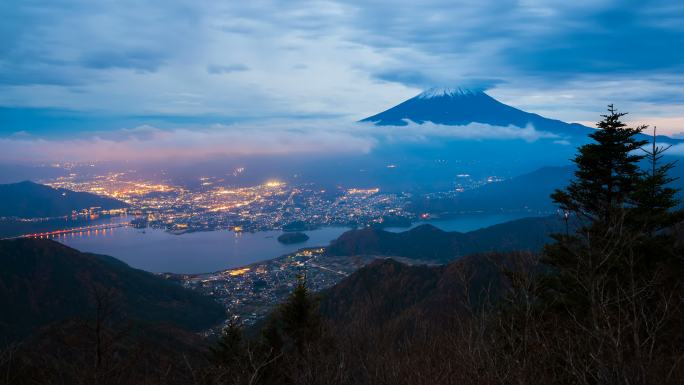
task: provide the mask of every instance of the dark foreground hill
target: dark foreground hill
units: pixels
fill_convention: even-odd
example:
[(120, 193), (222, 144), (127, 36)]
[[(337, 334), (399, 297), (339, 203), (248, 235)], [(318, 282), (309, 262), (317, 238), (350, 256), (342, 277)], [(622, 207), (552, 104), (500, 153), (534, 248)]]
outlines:
[(390, 258), (377, 260), (362, 268), (331, 288), (323, 292), (320, 305), (322, 313), (336, 325), (342, 325), (359, 322), (379, 327), (388, 325), (401, 326), (402, 330), (416, 322), (446, 322), (471, 307), (476, 307), (483, 298), (491, 299), (499, 297), (507, 290), (509, 282), (504, 272), (531, 266), (534, 260), (533, 253), (513, 252), (511, 253), (491, 253), (471, 255), (445, 265), (432, 266), (422, 265), (407, 265)]
[(422, 225), (405, 232), (395, 233), (370, 227), (362, 229), (348, 231), (332, 242), (327, 249), (328, 254), (337, 256), (350, 255), (373, 255), (402, 257), (440, 263), (451, 261), (458, 257), (474, 253), (517, 250), (538, 251), (550, 240), (549, 234), (563, 230), (563, 223), (555, 217), (536, 217), (516, 220), (465, 233), (457, 232), (446, 232), (431, 225)]
[(69, 215), (74, 211), (95, 207), (107, 209), (125, 208), (127, 204), (118, 200), (83, 192), (76, 192), (65, 189), (56, 189), (28, 181), (17, 183), (0, 185), (0, 217), (15, 217), (26, 218), (53, 217)]
[(225, 316), (223, 308), (212, 300), (152, 274), (131, 267), (111, 257), (80, 252), (49, 240), (20, 239), (0, 241), (0, 370), (3, 374), (1, 384), (86, 384), (109, 385), (132, 384), (183, 384), (196, 383), (197, 370), (206, 365), (209, 343), (197, 333), (222, 321)]
[(146, 324), (166, 323), (191, 331), (199, 331), (219, 323), (225, 316), (221, 306), (210, 299), (145, 271), (134, 269), (122, 262), (111, 257), (80, 252), (53, 241), (33, 239), (0, 240), (0, 324), (0, 339), (7, 340), (19, 339), (34, 332), (39, 328), (77, 318), (82, 319), (93, 319), (98, 311), (110, 311), (119, 319)]

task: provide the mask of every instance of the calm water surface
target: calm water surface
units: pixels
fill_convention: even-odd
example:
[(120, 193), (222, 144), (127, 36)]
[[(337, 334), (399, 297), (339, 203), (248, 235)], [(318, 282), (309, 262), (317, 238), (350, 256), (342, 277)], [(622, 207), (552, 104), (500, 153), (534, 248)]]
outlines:
[[(109, 255), (118, 258), (133, 267), (153, 272), (202, 273), (237, 267), (287, 254), (303, 247), (324, 246), (350, 228), (343, 227), (327, 227), (305, 232), (310, 238), (307, 242), (285, 246), (277, 241), (280, 231), (268, 231), (252, 233), (235, 233), (227, 230), (187, 233), (179, 236), (155, 229), (136, 229), (129, 227), (121, 227), (112, 229), (80, 234), (68, 234), (54, 239), (82, 251)], [(446, 220), (438, 220), (419, 222), (414, 225), (429, 223), (447, 231), (469, 231), (530, 215), (520, 214), (471, 214)], [(408, 228), (391, 228), (390, 231), (404, 231)]]
[[(446, 219), (439, 219), (420, 221), (412, 224), (411, 228), (424, 224), (430, 224), (445, 231), (451, 231), (466, 232), (471, 231), (501, 223), (510, 221), (521, 218), (535, 216), (527, 212), (518, 212), (520, 213), (472, 214), (464, 214), (457, 217)], [(388, 228), (385, 230), (396, 232), (405, 231), (410, 228)]]

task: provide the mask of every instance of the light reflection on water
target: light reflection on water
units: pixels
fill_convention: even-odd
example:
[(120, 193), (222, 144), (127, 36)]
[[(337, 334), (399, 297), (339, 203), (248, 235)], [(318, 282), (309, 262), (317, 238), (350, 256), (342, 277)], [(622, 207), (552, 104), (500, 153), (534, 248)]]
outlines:
[(176, 235), (157, 229), (137, 229), (129, 227), (119, 227), (95, 234), (94, 232), (74, 233), (64, 235), (55, 239), (67, 245), (83, 251), (109, 255), (117, 258), (136, 268), (156, 272), (196, 273), (207, 272), (236, 267), (272, 258), (292, 252), (302, 247), (317, 246), (324, 246), (348, 229), (344, 227), (329, 227), (307, 232), (310, 238), (307, 242), (285, 246), (277, 241), (280, 231), (268, 231), (252, 233), (237, 233), (226, 230), (187, 233)]
[[(109, 255), (117, 258), (136, 268), (155, 272), (202, 273), (237, 267), (287, 254), (303, 247), (324, 246), (350, 228), (344, 227), (326, 227), (306, 232), (310, 239), (304, 243), (285, 245), (276, 241), (281, 231), (267, 231), (252, 233), (237, 233), (226, 230), (187, 233), (176, 235), (157, 229), (137, 229), (130, 227), (115, 228), (86, 232), (65, 234), (53, 239), (82, 251)], [(438, 220), (419, 222), (413, 226), (429, 223), (447, 231), (469, 231), (526, 216), (522, 214), (471, 214), (445, 220)], [(404, 231), (408, 228), (390, 228), (389, 231)]]

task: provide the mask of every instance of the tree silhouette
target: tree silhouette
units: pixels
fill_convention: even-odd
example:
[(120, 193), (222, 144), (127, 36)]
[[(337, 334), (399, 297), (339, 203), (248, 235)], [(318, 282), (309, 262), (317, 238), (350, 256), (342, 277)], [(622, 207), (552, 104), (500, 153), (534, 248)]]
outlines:
[(306, 344), (320, 337), (321, 317), (318, 311), (317, 302), (310, 293), (306, 285), (306, 276), (300, 276), (297, 285), (286, 302), (281, 305), (280, 313), (283, 331), (297, 350), (302, 353)]

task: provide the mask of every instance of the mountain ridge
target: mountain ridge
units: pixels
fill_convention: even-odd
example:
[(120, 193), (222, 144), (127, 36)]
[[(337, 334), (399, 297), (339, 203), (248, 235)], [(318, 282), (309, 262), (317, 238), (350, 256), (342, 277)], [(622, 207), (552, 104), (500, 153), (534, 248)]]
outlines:
[(553, 216), (524, 218), (464, 233), (460, 232), (447, 232), (428, 224), (420, 225), (407, 231), (396, 233), (370, 227), (348, 231), (330, 243), (326, 250), (329, 255), (340, 256), (371, 255), (401, 257), (436, 263), (445, 263), (470, 254), (488, 252), (502, 252), (518, 250), (538, 251), (551, 239), (549, 234), (563, 230), (563, 222), (559, 219)]
[(66, 189), (57, 189), (27, 180), (16, 183), (0, 185), (0, 217), (36, 218), (41, 217), (55, 217), (71, 215), (72, 211), (76, 211), (92, 207), (100, 207), (104, 209), (114, 209), (128, 207), (126, 203), (115, 199), (84, 192), (77, 192)]
[(0, 310), (0, 339), (16, 339), (27, 335), (38, 328), (80, 317), (92, 318), (99, 294), (107, 296), (106, 300), (114, 302), (119, 313), (129, 319), (145, 323), (167, 322), (188, 330), (197, 331), (213, 326), (224, 318), (225, 314), (222, 306), (210, 299), (148, 272), (132, 268), (123, 262), (112, 257), (81, 252), (51, 240), (33, 239), (0, 240)]
[(537, 129), (557, 134), (575, 136), (585, 136), (593, 129), (576, 123), (567, 123), (560, 120), (547, 118), (537, 114), (524, 111), (500, 102), (481, 90), (476, 90), (460, 87), (451, 88), (447, 87), (433, 87), (397, 105), (379, 113), (361, 120), (361, 122), (370, 122), (380, 126), (405, 126), (410, 121), (420, 124), (431, 122), (437, 124), (462, 126), (472, 123), (479, 123), (500, 126), (514, 126), (522, 128), (531, 125)]
[(473, 305), (502, 295), (508, 286), (506, 270), (514, 271), (531, 265), (534, 258), (533, 254), (525, 252), (494, 252), (473, 254), (447, 264), (435, 266), (421, 265), (408, 265), (390, 257), (373, 261), (321, 293), (321, 313), (339, 327), (362, 327), (397, 328), (402, 331), (416, 328), (417, 321), (425, 326), (443, 323)]
[(575, 165), (567, 166), (545, 166), (531, 172), (525, 173), (500, 182), (489, 183), (474, 189), (464, 191), (453, 196), (428, 199), (424, 197), (417, 197), (412, 200), (410, 208), (415, 212), (437, 214), (441, 216), (457, 214), (461, 212), (477, 212), (481, 211), (493, 213), (504, 211), (526, 211), (544, 213), (553, 213), (557, 208), (549, 196), (557, 189), (567, 185), (574, 175)]

